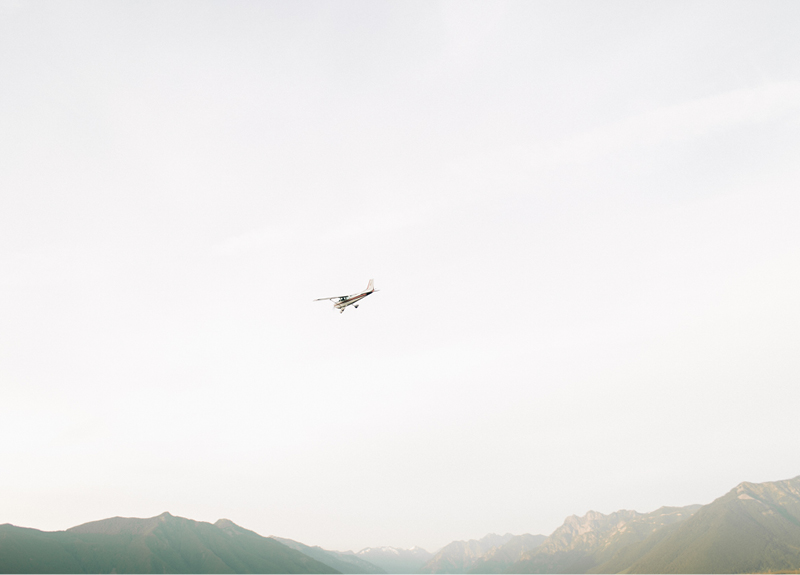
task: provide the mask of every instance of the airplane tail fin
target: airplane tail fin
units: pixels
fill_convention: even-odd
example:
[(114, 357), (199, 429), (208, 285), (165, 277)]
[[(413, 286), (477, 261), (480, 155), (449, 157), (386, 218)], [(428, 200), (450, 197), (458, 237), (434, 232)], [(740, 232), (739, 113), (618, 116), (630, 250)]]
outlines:
[(372, 279), (370, 279), (366, 290), (364, 291), (374, 291), (374, 283), (373, 285), (374, 280)]

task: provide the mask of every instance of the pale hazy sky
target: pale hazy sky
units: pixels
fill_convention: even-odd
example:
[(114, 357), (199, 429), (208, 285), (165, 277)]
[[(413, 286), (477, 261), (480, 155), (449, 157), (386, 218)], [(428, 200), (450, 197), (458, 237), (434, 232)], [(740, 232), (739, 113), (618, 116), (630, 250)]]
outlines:
[[(165, 511), (206, 522), (226, 517), (249, 529), (340, 550), (386, 545), (435, 549), (453, 540), (506, 532), (550, 534), (568, 515), (709, 502), (742, 481), (778, 480), (800, 475), (800, 33), (800, 2), (5, 2), (0, 3), (0, 521), (53, 531), (111, 515), (149, 517)], [(357, 292), (372, 278), (380, 291), (341, 315), (314, 298)]]

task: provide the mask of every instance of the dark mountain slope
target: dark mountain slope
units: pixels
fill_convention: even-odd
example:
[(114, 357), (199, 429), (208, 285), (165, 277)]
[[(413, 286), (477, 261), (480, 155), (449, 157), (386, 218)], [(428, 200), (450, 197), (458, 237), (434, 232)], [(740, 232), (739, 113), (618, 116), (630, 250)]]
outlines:
[(672, 533), (665, 537), (629, 566), (626, 572), (635, 573), (731, 573), (800, 570), (800, 476), (790, 480), (758, 484), (742, 483), (727, 494), (704, 507)]
[(81, 573), (85, 572), (79, 559), (74, 556), (76, 550), (88, 546), (76, 537), (62, 532), (50, 533), (32, 529), (18, 527), (8, 524), (0, 525), (0, 572), (5, 573)]
[(45, 532), (6, 525), (0, 527), (0, 572), (33, 573), (189, 573), (338, 573), (334, 569), (280, 543), (226, 522), (221, 526), (174, 517), (167, 513), (148, 519), (114, 518), (88, 523), (62, 532)]

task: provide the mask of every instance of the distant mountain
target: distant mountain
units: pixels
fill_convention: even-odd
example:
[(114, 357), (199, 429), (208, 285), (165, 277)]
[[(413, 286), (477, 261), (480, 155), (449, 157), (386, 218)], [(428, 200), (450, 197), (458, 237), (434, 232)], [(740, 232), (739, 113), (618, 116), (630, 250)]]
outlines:
[(477, 559), (467, 572), (471, 573), (503, 573), (512, 565), (521, 560), (521, 558), (539, 546), (547, 537), (543, 535), (539, 535), (524, 534), (522, 535), (514, 536), (503, 545), (491, 549), (486, 553)]
[(472, 566), (482, 557), (493, 549), (504, 545), (510, 541), (514, 536), (508, 533), (504, 535), (490, 534), (479, 540), (455, 541), (447, 545), (438, 552), (420, 569), (419, 573), (467, 573)]
[(393, 574), (409, 574), (418, 573), (420, 568), (432, 557), (432, 554), (424, 549), (418, 547), (414, 547), (410, 549), (403, 549), (391, 547), (379, 547), (375, 548), (366, 548), (356, 553), (358, 557), (378, 566), (383, 569), (386, 573)]
[(358, 556), (352, 552), (342, 552), (326, 550), (318, 546), (311, 547), (293, 540), (272, 536), (271, 538), (285, 545), (334, 568), (344, 574), (383, 574), (387, 573), (384, 569)]
[(146, 519), (117, 517), (88, 523), (63, 531), (48, 532), (0, 524), (0, 573), (350, 573), (730, 573), (781, 572), (800, 573), (800, 476), (793, 479), (759, 484), (743, 483), (706, 506), (664, 507), (650, 513), (622, 510), (606, 515), (592, 510), (582, 517), (570, 516), (550, 536), (532, 535), (491, 534), (479, 540), (454, 541), (433, 555), (423, 549), (368, 548), (355, 553), (330, 551), (286, 539), (263, 537), (222, 518), (213, 524), (172, 516), (168, 513)]
[(654, 533), (668, 526), (686, 520), (702, 506), (696, 505), (679, 508), (663, 507), (653, 512), (644, 514), (635, 511), (623, 510), (606, 515), (592, 510), (582, 517), (571, 516), (535, 549), (522, 555), (521, 559), (505, 571), (511, 573), (585, 573), (610, 560), (625, 547), (641, 542)]
[(0, 524), (0, 572), (9, 573), (308, 573), (339, 573), (335, 569), (278, 542), (242, 528), (227, 520), (220, 520), (214, 525), (165, 514), (147, 519), (117, 517), (89, 523), (58, 532), (47, 532)]
[(631, 573), (746, 573), (788, 571), (800, 572), (800, 476), (789, 480), (756, 484), (743, 482), (728, 493), (702, 508), (688, 520), (666, 535), (627, 559), (628, 565), (609, 562), (603, 572), (613, 569)]

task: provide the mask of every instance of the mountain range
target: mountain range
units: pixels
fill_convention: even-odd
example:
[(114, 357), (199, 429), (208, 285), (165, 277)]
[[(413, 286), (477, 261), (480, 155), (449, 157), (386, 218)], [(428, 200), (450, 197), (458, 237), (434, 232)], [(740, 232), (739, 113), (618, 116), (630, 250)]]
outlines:
[(48, 532), (0, 524), (0, 572), (7, 573), (304, 573), (338, 573), (335, 569), (272, 539), (263, 537), (222, 518), (214, 524), (195, 521), (164, 513), (156, 517), (146, 519), (117, 517), (88, 523), (64, 531)]
[(592, 510), (582, 517), (571, 516), (535, 549), (522, 555), (517, 562), (506, 567), (506, 571), (525, 573), (586, 573), (604, 564), (623, 550), (646, 539), (652, 534), (662, 532), (666, 527), (685, 521), (702, 506), (694, 505), (681, 508), (664, 507), (650, 513), (642, 514), (635, 511), (623, 510), (606, 515)]
[[(632, 551), (631, 556), (625, 559), (627, 573), (674, 572), (714, 573), (800, 571), (800, 476), (790, 480), (758, 484), (743, 482), (723, 496), (700, 509), (676, 529), (669, 530), (658, 538), (655, 533), (643, 541), (640, 549)], [(609, 562), (600, 573), (616, 570), (617, 565)]]
[(506, 568), (520, 560), (525, 554), (539, 546), (546, 538), (542, 535), (533, 535), (527, 534), (516, 536), (509, 533), (503, 535), (490, 534), (479, 540), (455, 541), (442, 548), (437, 554), (420, 569), (420, 573), (503, 573)]
[(706, 506), (664, 507), (650, 513), (622, 510), (607, 515), (592, 510), (580, 517), (571, 515), (550, 535), (489, 535), (479, 540), (455, 541), (432, 554), (420, 548), (406, 549), (383, 547), (341, 552), (328, 550), (277, 537), (264, 537), (223, 518), (213, 524), (164, 514), (146, 519), (117, 517), (83, 524), (65, 531), (47, 532), (5, 524), (0, 526), (0, 573), (431, 573), (713, 573), (800, 572), (800, 476), (789, 480), (764, 483), (742, 483)]

